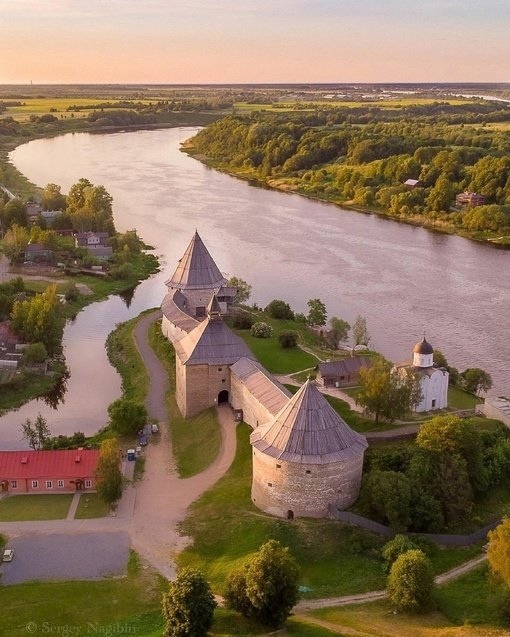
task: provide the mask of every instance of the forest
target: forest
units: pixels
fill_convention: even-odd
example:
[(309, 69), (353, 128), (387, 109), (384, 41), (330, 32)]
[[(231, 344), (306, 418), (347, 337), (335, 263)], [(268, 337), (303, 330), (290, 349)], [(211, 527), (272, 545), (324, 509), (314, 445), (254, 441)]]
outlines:
[[(315, 198), (372, 211), (404, 221), (483, 239), (495, 239), (501, 243), (510, 243), (510, 123), (510, 108), (505, 104), (471, 102), (453, 105), (437, 102), (426, 105), (415, 105), (392, 109), (367, 105), (354, 108), (321, 108), (313, 111), (273, 112), (253, 112), (228, 116), (211, 124), (192, 139), (187, 150), (220, 169), (279, 188), (293, 191)], [(467, 191), (477, 193), (485, 198), (484, 205), (456, 205), (456, 195)], [(406, 185), (408, 179), (416, 180), (418, 184)]]

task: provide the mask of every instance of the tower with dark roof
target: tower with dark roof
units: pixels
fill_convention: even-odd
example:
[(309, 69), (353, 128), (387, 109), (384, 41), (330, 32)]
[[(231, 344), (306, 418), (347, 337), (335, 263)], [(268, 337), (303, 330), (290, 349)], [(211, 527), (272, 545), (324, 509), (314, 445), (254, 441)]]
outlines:
[(352, 430), (330, 405), (311, 381), (307, 381), (272, 420), (254, 430), (250, 438), (253, 454), (252, 500), (257, 507), (268, 513), (282, 517), (306, 516), (311, 517), (327, 517), (330, 507), (345, 509), (357, 499), (360, 487), (364, 452), (367, 446), (365, 437)]

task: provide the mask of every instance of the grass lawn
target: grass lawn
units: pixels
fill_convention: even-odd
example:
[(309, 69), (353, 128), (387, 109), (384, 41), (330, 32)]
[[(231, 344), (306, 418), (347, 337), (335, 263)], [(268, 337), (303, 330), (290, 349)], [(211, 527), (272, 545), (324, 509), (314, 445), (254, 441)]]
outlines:
[(466, 392), (454, 386), (449, 386), (448, 391), (448, 407), (455, 409), (474, 409), (476, 405), (483, 402), (484, 400), (472, 394)]
[[(364, 604), (316, 610), (309, 614), (313, 617), (337, 626), (346, 635), (357, 634), (353, 631), (359, 631), (364, 635), (373, 635), (379, 637), (451, 637), (455, 636), (470, 637), (492, 637), (508, 635), (504, 630), (491, 627), (491, 616), (485, 619), (486, 626), (474, 627), (459, 621), (452, 622), (441, 612), (437, 610), (425, 614), (413, 615), (402, 613), (395, 613), (387, 601), (383, 600), (368, 604)], [(469, 606), (473, 600), (467, 595), (463, 599), (463, 604)], [(457, 629), (455, 625), (463, 627)]]
[(59, 519), (63, 519), (67, 516), (73, 496), (72, 494), (46, 494), (34, 495), (30, 494), (28, 495), (21, 495), (9, 496), (0, 501), (0, 521), (52, 520)]
[(269, 372), (277, 374), (287, 374), (315, 367), (318, 362), (317, 358), (299, 348), (282, 349), (279, 343), (277, 335), (267, 339), (257, 338), (253, 337), (248, 330), (237, 330), (236, 333), (241, 336), (257, 359)]
[(109, 359), (121, 376), (122, 380), (123, 397), (143, 403), (147, 395), (149, 383), (149, 376), (135, 343), (134, 338), (134, 333), (139, 317), (135, 318), (120, 324), (109, 335), (107, 339), (107, 350)]
[(102, 501), (97, 493), (81, 493), (80, 499), (77, 510), (75, 515), (75, 519), (85, 519), (105, 517), (109, 514), (109, 505)]
[[(0, 616), (0, 634), (12, 637), (26, 637), (30, 622), (37, 626), (33, 633), (42, 634), (46, 625), (48, 634), (68, 635), (89, 634), (108, 635), (121, 634), (120, 627), (124, 627), (124, 633), (143, 636), (162, 635), (161, 594), (166, 588), (165, 581), (150, 569), (140, 566), (136, 555), (132, 553), (129, 561), (127, 577), (98, 581), (84, 581), (29, 583), (2, 587), (2, 612)], [(64, 633), (64, 627), (73, 628), (74, 632)], [(114, 633), (118, 621), (119, 626)]]

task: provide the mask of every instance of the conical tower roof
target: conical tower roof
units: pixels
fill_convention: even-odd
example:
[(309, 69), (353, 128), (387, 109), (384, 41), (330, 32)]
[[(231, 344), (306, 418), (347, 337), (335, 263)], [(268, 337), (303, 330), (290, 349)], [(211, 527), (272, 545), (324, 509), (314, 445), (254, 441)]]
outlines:
[(204, 244), (197, 231), (196, 231), (192, 239), (172, 276), (164, 283), (169, 287), (182, 290), (205, 289), (211, 289), (218, 288), (225, 284), (226, 280), (221, 273)]
[(362, 455), (367, 445), (365, 437), (352, 430), (330, 405), (314, 384), (308, 380), (280, 411), (268, 424), (258, 428), (251, 434), (250, 443), (260, 451), (277, 459), (305, 464), (323, 464), (348, 460)]
[(231, 365), (243, 357), (254, 358), (243, 340), (239, 337), (220, 319), (207, 318), (183, 338), (174, 345), (177, 355), (182, 363), (188, 365), (202, 364), (215, 365)]

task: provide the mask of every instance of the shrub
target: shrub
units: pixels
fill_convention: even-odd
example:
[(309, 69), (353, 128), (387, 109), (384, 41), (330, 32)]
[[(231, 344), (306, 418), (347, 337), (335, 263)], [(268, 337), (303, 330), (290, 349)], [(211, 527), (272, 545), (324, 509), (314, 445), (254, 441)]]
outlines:
[(385, 564), (385, 569), (387, 573), (389, 573), (393, 564), (398, 557), (404, 553), (410, 550), (419, 548), (407, 535), (398, 534), (385, 544), (382, 549), (381, 554)]
[(407, 612), (423, 612), (429, 608), (431, 604), (434, 581), (431, 562), (421, 550), (414, 549), (401, 554), (392, 565), (387, 583), (387, 589), (390, 602), (397, 610)]
[(251, 333), (254, 337), (259, 338), (270, 338), (273, 334), (273, 330), (271, 326), (264, 322), (258, 322), (253, 324), (251, 328)]
[(294, 320), (294, 314), (288, 303), (287, 303), (282, 300), (274, 299), (265, 307), (265, 312), (269, 314), (272, 318), (286, 320)]
[(254, 319), (252, 315), (247, 312), (239, 310), (235, 312), (232, 317), (232, 326), (237, 329), (250, 329), (254, 323)]
[(289, 330), (281, 333), (278, 338), (281, 348), (293, 348), (297, 346), (299, 336), (297, 332), (293, 330)]

